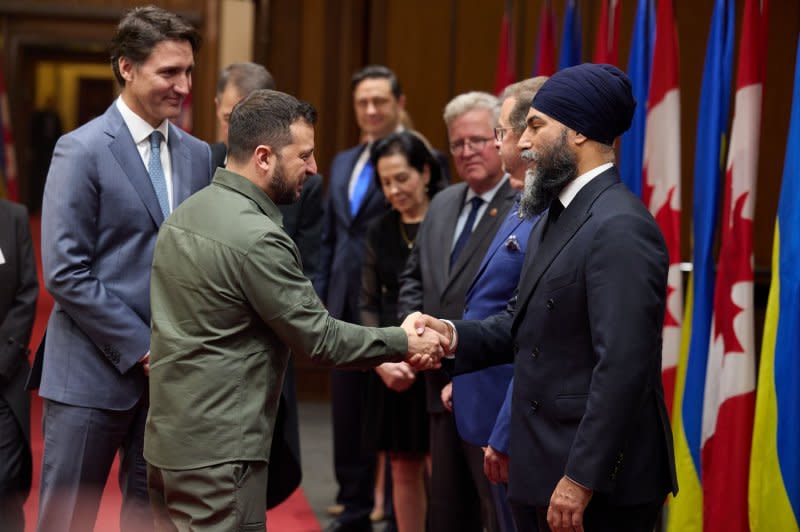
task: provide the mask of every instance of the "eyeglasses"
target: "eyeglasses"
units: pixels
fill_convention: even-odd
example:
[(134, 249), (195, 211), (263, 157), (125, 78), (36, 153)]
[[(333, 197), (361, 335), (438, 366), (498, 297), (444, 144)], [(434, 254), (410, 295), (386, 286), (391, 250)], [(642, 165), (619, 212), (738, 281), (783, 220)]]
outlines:
[(466, 147), (469, 147), (472, 152), (480, 152), (485, 148), (487, 143), (493, 139), (485, 137), (469, 137), (469, 138), (460, 140), (452, 143), (449, 146), (451, 154), (455, 156), (461, 155)]
[(494, 130), (494, 137), (497, 142), (502, 142), (506, 133), (506, 131), (512, 130), (514, 128), (508, 127), (495, 127)]

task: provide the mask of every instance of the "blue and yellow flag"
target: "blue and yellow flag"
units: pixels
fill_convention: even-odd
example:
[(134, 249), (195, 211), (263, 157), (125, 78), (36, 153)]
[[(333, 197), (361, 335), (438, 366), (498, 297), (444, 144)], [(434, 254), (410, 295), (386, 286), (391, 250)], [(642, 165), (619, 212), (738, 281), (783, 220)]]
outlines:
[[(705, 59), (695, 146), (693, 221), (693, 271), (689, 280), (684, 333), (689, 336), (687, 356), (682, 354), (679, 383), (683, 385), (682, 390), (676, 390), (676, 403), (674, 412), (676, 465), (679, 486), (699, 485), (701, 476), (702, 416), (715, 283), (713, 250), (720, 206), (720, 186), (725, 158), (725, 134), (727, 130), (731, 89), (733, 54), (733, 40), (735, 29), (735, 8), (733, 0), (715, 0)], [(688, 496), (682, 489), (678, 496), (670, 505), (669, 530), (685, 532), (702, 529), (702, 496)]]
[(559, 62), (558, 66), (559, 70), (582, 63), (582, 36), (580, 14), (577, 8), (577, 0), (567, 0), (562, 39), (559, 54)]
[(792, 107), (781, 191), (775, 228), (772, 264), (772, 278), (767, 308), (757, 388), (756, 406), (751, 459), (749, 491), (750, 525), (753, 532), (772, 531), (796, 531), (800, 529), (800, 265), (800, 164), (800, 78), (800, 39), (796, 59)]
[(633, 93), (637, 103), (630, 129), (622, 135), (620, 147), (620, 160), (619, 167), (622, 180), (635, 195), (642, 197), (642, 176), (647, 109), (647, 102), (650, 86), (650, 79), (653, 57), (655, 33), (655, 10), (653, 0), (638, 0), (628, 64), (627, 73), (631, 81)]

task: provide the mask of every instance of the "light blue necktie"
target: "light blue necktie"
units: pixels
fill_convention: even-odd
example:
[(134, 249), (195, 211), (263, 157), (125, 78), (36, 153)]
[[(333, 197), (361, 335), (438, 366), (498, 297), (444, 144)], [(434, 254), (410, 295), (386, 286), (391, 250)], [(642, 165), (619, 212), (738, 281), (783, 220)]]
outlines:
[(373, 175), (373, 167), (371, 161), (368, 159), (358, 176), (354, 186), (350, 203), (350, 207), (351, 217), (355, 217), (363, 201), (369, 186), (369, 182)]
[(150, 157), (148, 165), (148, 173), (160, 206), (163, 216), (166, 219), (170, 213), (166, 180), (160, 157), (160, 146), (163, 136), (161, 132), (157, 131), (153, 131), (150, 136)]

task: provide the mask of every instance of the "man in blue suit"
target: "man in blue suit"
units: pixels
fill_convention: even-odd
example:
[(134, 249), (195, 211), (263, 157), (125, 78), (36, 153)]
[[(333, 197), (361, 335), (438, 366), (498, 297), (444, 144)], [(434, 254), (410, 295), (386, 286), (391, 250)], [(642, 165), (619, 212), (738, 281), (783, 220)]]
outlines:
[[(492, 483), (492, 499), (499, 529), (503, 532), (515, 530), (506, 495), (510, 409), (510, 396), (507, 392), (513, 375), (513, 364), (502, 364), (471, 373), (455, 376), (452, 382), (452, 406), (459, 435), (468, 444), (484, 448), (484, 471)], [(472, 320), (482, 319), (502, 311), (513, 294), (518, 282), (531, 228), (540, 216), (522, 217), (519, 211), (519, 194), (516, 203), (495, 235), (466, 294), (463, 319)], [(525, 119), (533, 97), (546, 78), (538, 77), (516, 83), (506, 88), (500, 98), (501, 104), (498, 126), (494, 128), (495, 142), (504, 170), (509, 176), (509, 185), (519, 192), (524, 186), (526, 164), (521, 157), (517, 144), (526, 126)]]
[(146, 466), (142, 454), (144, 425), (148, 407), (147, 374), (149, 370), (150, 322), (150, 270), (158, 228), (176, 205), (210, 182), (211, 168), (209, 146), (171, 125), (168, 119), (177, 117), (191, 88), (195, 54), (201, 37), (188, 21), (153, 6), (133, 9), (122, 18), (111, 46), (111, 63), (122, 93), (103, 115), (61, 138), (55, 147), (43, 198), (42, 245), (44, 280), (56, 303), (48, 324), (42, 371), (40, 394), (44, 399), (44, 445), (38, 530), (92, 530), (102, 492), (116, 452), (120, 453), (120, 486), (123, 496), (121, 529), (140, 531), (153, 529), (146, 484)]
[[(314, 282), (315, 289), (333, 317), (354, 323), (359, 323), (359, 297), (367, 226), (388, 208), (387, 203), (373, 176), (374, 170), (368, 162), (372, 143), (401, 128), (401, 113), (405, 104), (405, 98), (396, 74), (383, 65), (370, 65), (355, 73), (351, 83), (356, 120), (360, 129), (363, 143), (337, 154), (331, 166), (318, 269)], [(363, 399), (368, 375), (363, 372), (333, 369), (331, 373), (334, 446), (334, 470), (339, 489), (336, 501), (345, 508), (328, 529), (335, 531), (371, 531), (369, 516), (372, 509), (376, 454), (363, 450), (353, 435), (361, 433), (363, 422)], [(436, 152), (445, 180), (449, 181), (449, 167), (443, 155)]]

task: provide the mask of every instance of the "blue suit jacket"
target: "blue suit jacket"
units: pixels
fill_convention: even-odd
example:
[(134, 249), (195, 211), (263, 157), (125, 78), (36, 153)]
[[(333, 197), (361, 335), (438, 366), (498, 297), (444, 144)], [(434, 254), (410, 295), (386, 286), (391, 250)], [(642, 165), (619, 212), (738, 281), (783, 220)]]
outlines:
[[(42, 216), (42, 255), (44, 280), (56, 303), (49, 320), (45, 346), (40, 393), (42, 397), (72, 405), (117, 410), (130, 409), (146, 390), (146, 379), (138, 362), (150, 348), (150, 271), (155, 241), (163, 216), (146, 169), (115, 102), (103, 115), (59, 139), (54, 152), (44, 192)], [(208, 145), (170, 125), (169, 146), (173, 179), (173, 204), (177, 205), (211, 181), (211, 155)]]
[[(516, 205), (511, 210), (493, 240), (466, 295), (464, 315), (465, 320), (480, 320), (502, 311), (513, 294), (518, 282), (531, 230), (538, 217), (534, 219), (519, 219)], [(507, 419), (497, 422), (497, 434), (493, 434), (513, 372), (513, 364), (502, 364), (471, 373), (456, 376), (453, 380), (453, 409), (459, 434), (466, 442), (479, 446), (485, 446), (493, 435), (498, 449), (506, 453), (508, 438), (508, 418), (510, 414), (510, 403), (504, 410)]]

